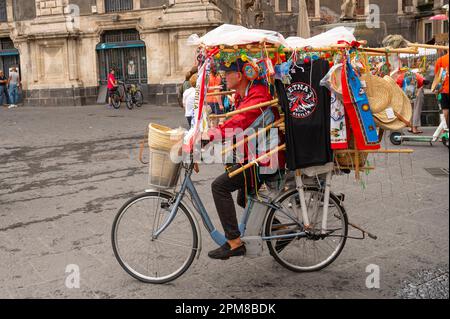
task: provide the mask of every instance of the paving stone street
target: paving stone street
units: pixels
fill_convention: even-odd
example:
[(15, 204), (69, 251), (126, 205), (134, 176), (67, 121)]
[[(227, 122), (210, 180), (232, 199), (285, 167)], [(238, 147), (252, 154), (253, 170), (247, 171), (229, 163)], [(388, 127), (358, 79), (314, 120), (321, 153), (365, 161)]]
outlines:
[[(177, 107), (159, 107), (146, 105), (137, 109), (108, 109), (104, 106), (95, 105), (80, 107), (21, 107), (13, 109), (0, 108), (0, 298), (174, 298), (179, 299), (250, 298), (254, 299), (275, 298), (358, 298), (448, 298), (449, 248), (449, 150), (442, 144), (408, 143), (396, 148), (412, 148), (413, 154), (370, 155), (369, 161), (376, 169), (364, 175), (361, 182), (355, 182), (354, 175), (334, 177), (332, 185), (333, 191), (345, 194), (345, 205), (350, 221), (377, 235), (378, 239), (348, 240), (342, 254), (328, 268), (312, 273), (294, 273), (280, 266), (265, 249), (264, 256), (256, 258), (233, 258), (227, 261), (208, 259), (207, 252), (216, 247), (201, 224), (203, 245), (200, 257), (183, 276), (168, 284), (156, 286), (139, 282), (126, 273), (115, 259), (111, 245), (111, 226), (118, 209), (129, 199), (147, 188), (147, 166), (138, 162), (138, 147), (149, 123), (154, 122), (172, 127), (185, 126), (184, 111)], [(224, 170), (221, 164), (202, 164), (198, 175), (194, 176), (195, 184), (217, 228), (221, 229), (210, 191), (211, 183)], [(78, 265), (80, 273), (80, 288), (66, 288), (67, 265)], [(366, 288), (368, 265), (378, 265), (380, 272), (380, 288)], [(442, 176), (432, 176), (426, 168), (444, 168)], [(389, 141), (383, 141), (383, 148), (395, 148)], [(431, 134), (435, 129), (427, 127), (424, 134)], [(352, 229), (353, 236), (360, 235)]]

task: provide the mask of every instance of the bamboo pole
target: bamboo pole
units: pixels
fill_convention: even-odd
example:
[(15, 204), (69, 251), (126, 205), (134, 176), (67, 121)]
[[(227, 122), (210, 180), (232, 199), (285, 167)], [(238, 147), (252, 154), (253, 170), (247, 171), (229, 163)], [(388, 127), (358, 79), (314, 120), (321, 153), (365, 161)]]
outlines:
[(409, 54), (416, 54), (418, 53), (418, 49), (416, 48), (401, 48), (397, 49), (383, 48), (359, 48), (363, 51), (371, 53), (375, 53), (392, 54), (404, 53)]
[(449, 50), (449, 46), (435, 45), (422, 44), (416, 43), (412, 43), (408, 44), (410, 47), (421, 48), (437, 49), (446, 50), (448, 51)]
[(227, 175), (231, 178), (232, 178), (238, 175), (247, 169), (257, 164), (263, 160), (264, 159), (273, 155), (274, 154), (278, 153), (280, 151), (285, 150), (286, 146), (286, 144), (283, 144), (275, 149), (261, 156), (249, 163), (234, 171)]
[(246, 143), (250, 140), (254, 139), (255, 138), (273, 128), (278, 126), (279, 125), (284, 122), (284, 117), (281, 117), (280, 119), (262, 129), (260, 129), (255, 133), (250, 136), (246, 137), (242, 140), (231, 146), (230, 148), (223, 150), (221, 154), (223, 155)]
[(275, 99), (270, 101), (261, 103), (256, 105), (247, 107), (248, 108), (241, 109), (224, 114), (215, 115), (209, 115), (209, 118), (213, 119), (218, 118), (226, 118), (231, 117), (238, 114), (244, 113), (244, 112), (268, 106), (276, 106), (278, 103), (278, 99)]
[[(354, 167), (338, 166), (334, 166), (339, 169), (341, 169), (339, 170), (346, 169), (353, 170), (354, 168)], [(365, 170), (373, 170), (376, 168), (372, 166), (368, 166), (370, 167), (360, 167), (360, 170), (364, 171)]]
[(382, 149), (378, 150), (335, 150), (334, 153), (336, 154), (355, 153), (357, 152), (362, 153), (377, 154), (375, 153), (387, 154), (394, 153), (405, 154), (409, 154), (414, 152), (414, 150), (410, 149), (399, 149), (395, 150)]
[[(376, 53), (385, 54), (397, 54), (401, 53), (410, 54), (417, 54), (419, 50), (412, 48), (402, 48), (398, 49), (382, 48), (370, 48), (360, 47), (356, 49), (362, 52), (366, 52), (376, 54)], [(350, 46), (343, 44), (338, 44), (327, 47), (311, 48), (308, 47), (304, 48), (284, 48), (282, 52), (292, 52), (296, 50), (303, 50), (307, 52), (330, 52), (337, 51), (343, 49), (350, 48)], [(240, 48), (236, 49), (232, 48), (226, 48), (221, 50), (223, 52), (232, 53), (245, 48)], [(252, 48), (246, 50), (257, 53), (261, 52), (261, 48)], [(278, 48), (266, 48), (267, 52), (278, 52)]]
[(233, 94), (236, 92), (233, 90), (229, 91), (227, 91), (215, 92), (207, 93), (207, 96), (215, 96), (224, 95)]

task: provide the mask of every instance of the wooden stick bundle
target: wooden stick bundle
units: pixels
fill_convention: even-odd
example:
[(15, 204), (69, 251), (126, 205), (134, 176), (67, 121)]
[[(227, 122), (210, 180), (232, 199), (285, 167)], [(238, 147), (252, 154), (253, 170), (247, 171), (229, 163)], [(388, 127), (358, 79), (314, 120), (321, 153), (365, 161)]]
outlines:
[(277, 127), (284, 122), (284, 117), (281, 117), (280, 119), (264, 128), (260, 129), (255, 133), (250, 136), (246, 137), (242, 140), (231, 146), (230, 148), (223, 150), (221, 154), (223, 155), (246, 143), (250, 140), (251, 140), (266, 132), (271, 129), (275, 127)]
[(210, 115), (209, 114), (209, 118), (213, 119), (218, 118), (226, 118), (231, 117), (238, 114), (244, 113), (244, 112), (268, 106), (276, 106), (278, 103), (278, 99), (274, 99), (274, 100), (266, 102), (261, 103), (253, 106), (250, 106), (246, 108), (238, 110), (224, 114), (214, 115), (216, 114)]
[(278, 153), (278, 152), (286, 149), (286, 144), (283, 144), (275, 149), (261, 156), (238, 169), (232, 172), (228, 175), (231, 179), (232, 178), (240, 174), (247, 169), (257, 164), (268, 157), (272, 156), (274, 154)]

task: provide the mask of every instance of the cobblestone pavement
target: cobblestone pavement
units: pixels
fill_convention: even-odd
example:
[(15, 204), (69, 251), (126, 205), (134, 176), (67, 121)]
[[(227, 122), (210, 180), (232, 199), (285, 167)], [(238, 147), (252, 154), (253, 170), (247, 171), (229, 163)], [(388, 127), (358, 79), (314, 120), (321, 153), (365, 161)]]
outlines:
[[(377, 169), (364, 176), (362, 183), (357, 183), (352, 176), (334, 178), (333, 189), (346, 194), (345, 204), (350, 220), (376, 234), (379, 240), (348, 240), (343, 252), (331, 266), (317, 273), (293, 273), (279, 266), (265, 249), (265, 256), (254, 259), (240, 257), (225, 261), (209, 260), (205, 253), (216, 246), (203, 231), (203, 252), (186, 273), (174, 282), (156, 287), (136, 281), (123, 271), (115, 259), (110, 245), (110, 231), (114, 216), (124, 202), (147, 187), (146, 167), (137, 161), (137, 147), (149, 122), (156, 122), (174, 127), (185, 124), (182, 111), (177, 108), (145, 107), (133, 110), (109, 110), (101, 106), (63, 107), (0, 109), (0, 298), (448, 298), (449, 216), (449, 175), (434, 177), (425, 168), (449, 168), (449, 151), (442, 145), (411, 144), (401, 146), (415, 149), (413, 155), (378, 155), (369, 157), (370, 164)], [(207, 208), (220, 229), (210, 191), (211, 180), (224, 169), (220, 165), (201, 165), (201, 173), (193, 178)], [(72, 264), (80, 267), (80, 288), (68, 289), (65, 284), (67, 276), (66, 266)], [(368, 265), (379, 265), (380, 275), (379, 288), (367, 289)], [(387, 141), (383, 147), (394, 148)]]

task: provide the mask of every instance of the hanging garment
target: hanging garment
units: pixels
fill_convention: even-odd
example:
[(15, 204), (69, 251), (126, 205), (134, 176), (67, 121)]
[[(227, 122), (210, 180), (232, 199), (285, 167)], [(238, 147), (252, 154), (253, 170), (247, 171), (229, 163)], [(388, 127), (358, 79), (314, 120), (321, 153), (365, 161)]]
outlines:
[(331, 95), (331, 115), (330, 113), (331, 121), (330, 125), (331, 145), (332, 150), (348, 149), (347, 134), (347, 130), (345, 114), (345, 109), (343, 104), (341, 100), (336, 93), (332, 92)]
[(378, 149), (380, 148), (378, 135), (375, 122), (370, 108), (368, 99), (359, 79), (352, 66), (348, 57), (347, 61), (342, 71), (342, 76), (343, 100), (346, 114), (349, 119), (349, 124), (355, 140), (355, 145), (358, 150), (367, 150)]
[(290, 73), (292, 79), (290, 84), (285, 87), (280, 80), (276, 80), (275, 84), (279, 100), (285, 114), (287, 167), (292, 170), (314, 166), (323, 165), (332, 161), (332, 154), (330, 142), (330, 107), (331, 99), (329, 91), (324, 87), (319, 85), (321, 80), (329, 70), (329, 63), (325, 60), (317, 60), (312, 63), (305, 64), (298, 66), (294, 66)]

